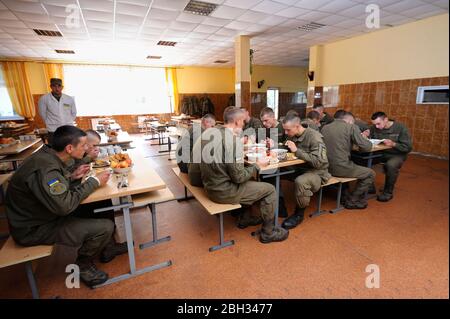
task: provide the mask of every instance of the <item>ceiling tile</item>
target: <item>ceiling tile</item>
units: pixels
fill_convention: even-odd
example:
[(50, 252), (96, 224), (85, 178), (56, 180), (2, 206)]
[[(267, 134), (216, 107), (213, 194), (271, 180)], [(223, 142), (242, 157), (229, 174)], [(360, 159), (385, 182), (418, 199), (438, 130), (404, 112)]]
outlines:
[(266, 13), (271, 14), (273, 14), (287, 8), (287, 6), (278, 2), (271, 1), (267, 0), (264, 0), (257, 5), (252, 8), (252, 10)]
[(220, 29), (220, 27), (205, 25), (202, 24), (198, 26), (192, 31), (196, 32), (205, 33), (210, 33), (210, 34), (214, 33)]
[(46, 14), (45, 10), (44, 9), (40, 3), (36, 2), (25, 1), (15, 0), (2, 0), (3, 4), (9, 9), (13, 11), (24, 12), (38, 14)]
[(268, 14), (263, 13), (249, 10), (242, 15), (237, 18), (238, 21), (256, 23), (269, 17), (271, 16)]
[(320, 6), (321, 7), (333, 1), (331, 0), (302, 0), (293, 5), (298, 7), (307, 9), (316, 10), (320, 10)]
[(240, 30), (244, 30), (250, 26), (251, 24), (251, 23), (239, 21), (234, 21), (225, 26), (225, 27), (229, 29)]
[(245, 11), (246, 10), (227, 6), (226, 6), (219, 6), (217, 9), (212, 12), (211, 17), (219, 18), (224, 19), (234, 19), (238, 17), (244, 13)]
[(220, 26), (220, 27), (224, 26), (232, 21), (231, 19), (225, 19), (210, 17), (206, 17), (202, 24), (216, 26)]
[(309, 11), (310, 10), (301, 8), (295, 7), (289, 7), (276, 13), (276, 15), (277, 15), (289, 18), (294, 18), (305, 14), (309, 12)]
[[(155, 9), (151, 9), (148, 16), (148, 20), (149, 19), (170, 20), (171, 21), (176, 19), (179, 14), (179, 12), (166, 10), (154, 8)], [(142, 16), (146, 14), (145, 10), (140, 10), (143, 11), (144, 11)]]
[(278, 25), (288, 20), (288, 18), (276, 16), (270, 16), (258, 22), (258, 23), (263, 25), (274, 26)]
[(165, 9), (165, 10), (178, 11), (183, 11), (189, 1), (190, 0), (154, 0), (153, 3), (152, 8)]
[(183, 22), (177, 21), (175, 21), (170, 24), (170, 28), (176, 30), (184, 31), (189, 32), (194, 30), (198, 25), (198, 24)]
[(200, 15), (196, 15), (188, 13), (182, 12), (176, 19), (177, 21), (193, 23), (199, 23), (203, 22), (206, 18), (205, 16)]
[[(117, 3), (116, 6), (116, 13), (130, 15), (134, 16), (143, 17), (145, 16), (147, 11), (145, 7), (131, 4), (121, 3)], [(170, 19), (174, 18), (178, 15), (175, 11), (175, 17), (173, 15)], [(160, 10), (166, 12), (170, 12), (172, 11)], [(153, 11), (152, 9), (150, 12)], [(158, 9), (153, 9), (156, 10)]]
[(263, 0), (244, 0), (246, 1), (238, 0), (226, 0), (224, 3), (225, 5), (238, 8), (245, 9), (249, 9), (251, 8), (262, 1)]

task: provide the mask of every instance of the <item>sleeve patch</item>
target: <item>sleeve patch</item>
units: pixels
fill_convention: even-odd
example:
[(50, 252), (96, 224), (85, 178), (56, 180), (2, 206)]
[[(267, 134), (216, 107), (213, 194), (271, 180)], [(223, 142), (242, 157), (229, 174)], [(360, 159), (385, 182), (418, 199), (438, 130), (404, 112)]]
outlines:
[(58, 179), (54, 179), (46, 183), (49, 185), (50, 189), (50, 194), (55, 195), (60, 195), (67, 191), (67, 188), (65, 184), (60, 182)]

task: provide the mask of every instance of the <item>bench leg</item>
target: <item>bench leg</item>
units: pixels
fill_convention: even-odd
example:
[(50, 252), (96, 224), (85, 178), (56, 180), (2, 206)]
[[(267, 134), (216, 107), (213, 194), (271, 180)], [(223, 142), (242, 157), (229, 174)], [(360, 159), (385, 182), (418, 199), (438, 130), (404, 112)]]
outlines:
[(335, 209), (330, 210), (330, 213), (334, 214), (344, 209), (341, 205), (340, 201), (341, 201), (342, 192), (342, 188), (343, 184), (341, 183), (339, 183), (337, 198), (337, 202), (336, 207)]
[(321, 210), (322, 199), (323, 193), (323, 187), (319, 189), (318, 205), (317, 210), (309, 215), (310, 217), (314, 217), (319, 216), (323, 214), (327, 213), (329, 212), (325, 210)]
[(25, 263), (25, 268), (29, 283), (32, 293), (33, 300), (34, 299), (40, 299), (38, 290), (37, 285), (35, 279), (31, 261), (29, 261)]
[(222, 213), (220, 214), (219, 215), (219, 228), (220, 244), (216, 246), (210, 247), (209, 250), (211, 252), (224, 248), (228, 246), (234, 245), (234, 240), (229, 241), (225, 242), (224, 239), (223, 219), (223, 213)]
[(195, 198), (192, 196), (188, 196), (187, 193), (187, 189), (185, 186), (184, 189), (185, 197), (183, 198), (178, 198), (177, 201), (180, 202), (189, 200)]
[(169, 236), (159, 239), (158, 240), (157, 230), (156, 211), (156, 207), (155, 203), (153, 203), (149, 205), (149, 207), (152, 218), (152, 229), (153, 237), (152, 241), (150, 241), (146, 243), (140, 244), (139, 247), (140, 249), (144, 249), (158, 244), (167, 241), (171, 240), (171, 237)]

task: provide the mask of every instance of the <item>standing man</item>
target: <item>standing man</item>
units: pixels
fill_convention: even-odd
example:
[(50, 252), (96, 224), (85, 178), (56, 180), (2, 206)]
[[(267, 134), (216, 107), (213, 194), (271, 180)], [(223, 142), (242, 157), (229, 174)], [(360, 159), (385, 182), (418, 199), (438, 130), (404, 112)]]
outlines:
[(202, 135), (201, 143), (206, 142), (204, 148), (210, 150), (201, 154), (211, 158), (201, 158), (201, 176), (205, 190), (209, 198), (217, 203), (238, 204), (249, 206), (259, 202), (260, 217), (252, 218), (248, 209), (240, 216), (237, 227), (244, 228), (251, 225), (263, 224), (260, 234), (260, 242), (266, 243), (282, 241), (288, 238), (288, 231), (274, 224), (274, 213), (276, 197), (276, 191), (272, 184), (250, 180), (257, 171), (256, 166), (244, 166), (242, 147), (239, 136), (244, 124), (245, 114), (240, 108), (230, 107), (224, 111), (224, 123), (223, 127), (207, 130)]
[(327, 149), (320, 133), (310, 128), (302, 127), (300, 118), (296, 115), (287, 115), (283, 121), (283, 125), (285, 132), (288, 137), (286, 144), (290, 150), (298, 158), (305, 161), (306, 163), (295, 168), (296, 169), (295, 188), (295, 195), (297, 204), (293, 215), (284, 220), (282, 227), (286, 229), (294, 228), (302, 222), (304, 218), (304, 211), (310, 202), (310, 198), (320, 189), (322, 183), (326, 183), (331, 176), (328, 172), (328, 166)]
[(44, 95), (38, 101), (39, 113), (45, 124), (48, 131), (48, 143), (51, 144), (52, 137), (57, 128), (64, 125), (73, 125), (77, 114), (74, 98), (62, 93), (63, 87), (62, 80), (57, 78), (51, 78), (50, 83), (51, 93)]
[(98, 254), (108, 258), (104, 261), (110, 261), (114, 256), (109, 250), (108, 245), (111, 241), (115, 223), (108, 219), (88, 219), (76, 217), (76, 212), (81, 202), (98, 188), (106, 184), (110, 177), (110, 171), (104, 171), (88, 178), (82, 183), (73, 183), (85, 175), (90, 167), (86, 165), (82, 165), (72, 173), (68, 172), (66, 164), (74, 159), (81, 159), (86, 152), (86, 133), (74, 126), (62, 126), (55, 130), (52, 148), (45, 145), (22, 164), (11, 179), (6, 196), (6, 212), (10, 228), (11, 235), (17, 243), (24, 246), (47, 245), (59, 244), (76, 248), (78, 251), (76, 263), (80, 269), (80, 278), (87, 286), (91, 287), (105, 282), (108, 278), (108, 274), (96, 268), (93, 260)]
[(328, 151), (329, 166), (329, 170), (332, 175), (338, 177), (349, 177), (358, 178), (354, 192), (345, 199), (344, 207), (348, 209), (363, 209), (367, 207), (367, 202), (365, 195), (375, 178), (375, 172), (370, 168), (357, 165), (351, 161), (351, 151), (353, 146), (357, 146), (361, 152), (370, 152), (372, 148), (372, 143), (365, 137), (361, 133), (359, 127), (355, 124), (355, 120), (352, 114), (344, 111), (345, 112), (336, 112), (334, 121), (328, 125), (325, 126), (321, 132)]
[(326, 112), (324, 111), (324, 107), (322, 104), (318, 104), (313, 106), (313, 110), (318, 112), (320, 115), (320, 123), (322, 127), (330, 123), (334, 120), (332, 116), (331, 116)]
[(384, 112), (375, 112), (371, 118), (373, 126), (371, 126), (369, 130), (364, 131), (363, 134), (368, 137), (374, 139), (384, 139), (384, 144), (393, 148), (383, 151), (383, 156), (378, 160), (384, 163), (385, 181), (383, 192), (377, 196), (377, 201), (386, 202), (393, 198), (393, 190), (399, 174), (400, 169), (407, 158), (408, 153), (412, 151), (412, 141), (408, 129), (404, 125), (393, 120), (390, 120)]

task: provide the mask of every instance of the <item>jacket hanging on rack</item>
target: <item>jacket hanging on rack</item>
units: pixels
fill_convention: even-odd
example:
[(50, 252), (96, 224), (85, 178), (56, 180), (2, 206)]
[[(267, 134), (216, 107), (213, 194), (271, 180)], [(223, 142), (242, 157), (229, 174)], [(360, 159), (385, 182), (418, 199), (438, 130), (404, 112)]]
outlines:
[(209, 97), (205, 95), (201, 98), (200, 99), (201, 115), (202, 117), (207, 114), (215, 114), (215, 109), (213, 104)]

